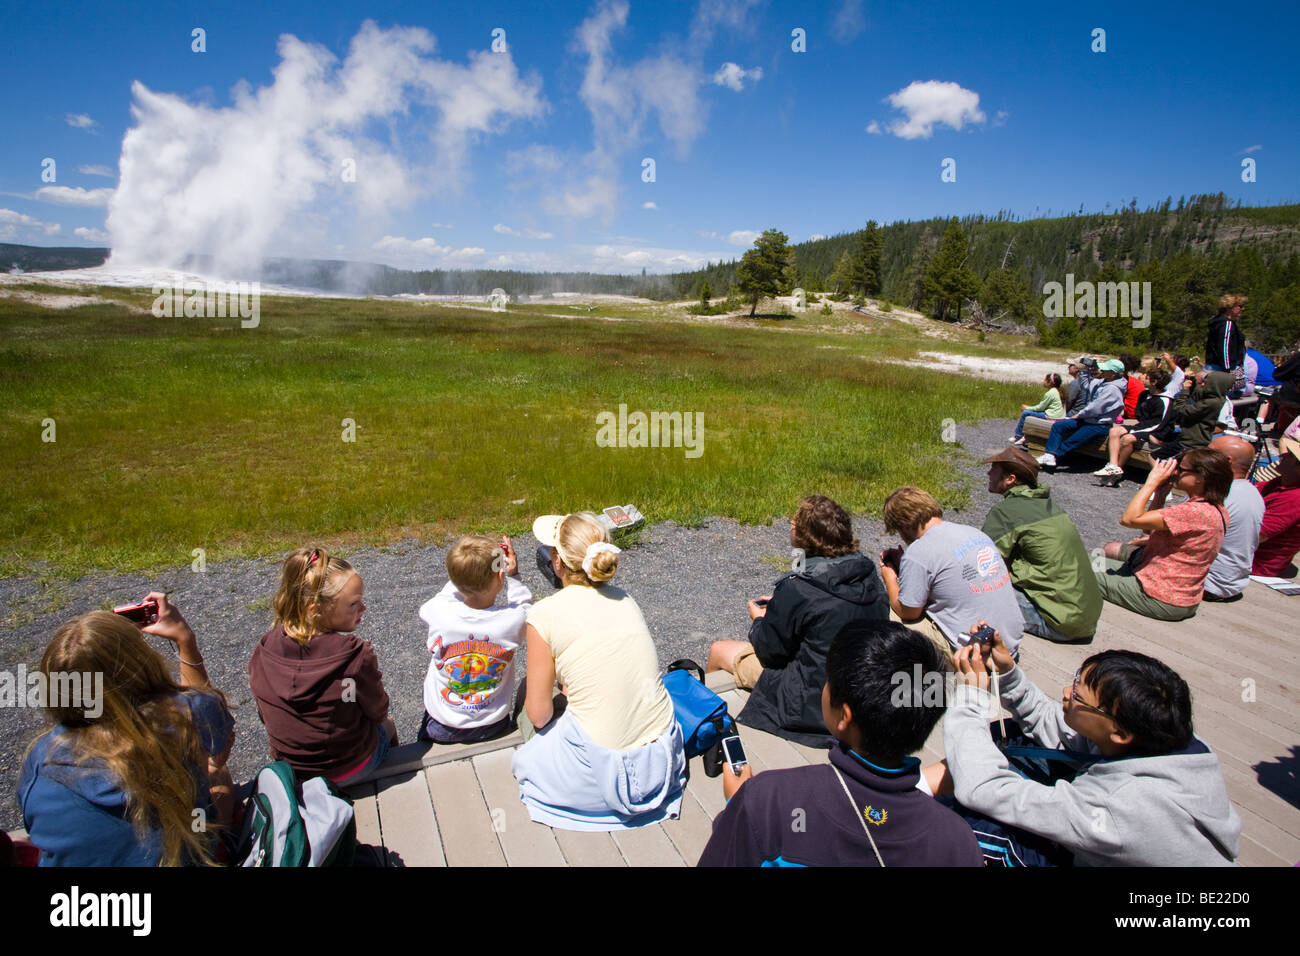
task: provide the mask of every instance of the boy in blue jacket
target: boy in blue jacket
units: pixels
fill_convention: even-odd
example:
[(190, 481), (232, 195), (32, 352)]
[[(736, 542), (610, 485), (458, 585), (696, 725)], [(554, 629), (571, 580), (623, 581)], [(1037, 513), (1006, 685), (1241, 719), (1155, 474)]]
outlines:
[(911, 754), (920, 749), (943, 713), (944, 663), (934, 643), (900, 623), (853, 620), (834, 637), (827, 659), (827, 680), (821, 697), (825, 727), (837, 739), (828, 763), (754, 774), (747, 766), (737, 778), (724, 763), (724, 790), (730, 801), (713, 823), (713, 834), (699, 861), (699, 866), (981, 866), (984, 861), (972, 829), (955, 813), (917, 789), (921, 763)]

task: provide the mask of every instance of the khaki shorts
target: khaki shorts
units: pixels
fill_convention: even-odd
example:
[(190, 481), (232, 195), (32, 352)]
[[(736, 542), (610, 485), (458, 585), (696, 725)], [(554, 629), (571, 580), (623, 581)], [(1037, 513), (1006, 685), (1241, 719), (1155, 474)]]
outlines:
[(747, 644), (737, 655), (732, 666), (732, 671), (736, 684), (739, 688), (749, 690), (755, 687), (763, 671), (763, 666), (759, 663), (755, 650), (751, 644)]
[(955, 671), (954, 654), (953, 647), (941, 630), (931, 619), (923, 616), (920, 620), (912, 622), (904, 622), (890, 609), (890, 620), (899, 623), (925, 636), (938, 648), (947, 671)]

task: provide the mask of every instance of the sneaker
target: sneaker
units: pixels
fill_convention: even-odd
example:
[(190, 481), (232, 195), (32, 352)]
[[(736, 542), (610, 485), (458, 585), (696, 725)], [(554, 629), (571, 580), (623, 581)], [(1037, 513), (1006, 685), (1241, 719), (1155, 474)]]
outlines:
[(1106, 477), (1119, 476), (1124, 474), (1124, 470), (1115, 464), (1107, 463), (1104, 467), (1093, 472), (1093, 475), (1097, 477)]
[(1024, 435), (1019, 437), (1014, 437), (1011, 441), (1011, 445), (1019, 447), (1027, 447), (1027, 439)]
[(1036, 460), (1039, 465), (1045, 467), (1053, 468), (1057, 466), (1057, 462), (1053, 454), (1047, 453), (1042, 454)]

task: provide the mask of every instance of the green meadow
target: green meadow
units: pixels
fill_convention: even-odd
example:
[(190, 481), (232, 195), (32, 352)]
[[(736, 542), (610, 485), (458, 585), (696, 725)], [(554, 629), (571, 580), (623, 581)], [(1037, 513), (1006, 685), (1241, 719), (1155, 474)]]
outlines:
[[(12, 299), (0, 299), (0, 501), (0, 572), (11, 575), (38, 567), (59, 574), (186, 565), (200, 547), (208, 561), (275, 553), (311, 541), (347, 546), (445, 538), (468, 531), (522, 532), (537, 514), (634, 503), (652, 520), (693, 524), (718, 515), (758, 524), (789, 513), (805, 493), (824, 492), (856, 511), (876, 514), (889, 491), (905, 482), (926, 486), (951, 506), (967, 500), (942, 423), (1010, 415), (1037, 391), (881, 362), (939, 348), (970, 354), (1037, 353), (1011, 340), (978, 342), (971, 332), (945, 342), (899, 322), (817, 314), (728, 325), (686, 320), (660, 306), (602, 306), (598, 311), (532, 305), (498, 314), (473, 308), (388, 301), (262, 297), (260, 326), (242, 330), (238, 318), (154, 318), (148, 291), (86, 289), (147, 311), (104, 304), (55, 311)], [(597, 416), (624, 404), (632, 411), (703, 414), (702, 454), (688, 458), (685, 448), (597, 447)]]

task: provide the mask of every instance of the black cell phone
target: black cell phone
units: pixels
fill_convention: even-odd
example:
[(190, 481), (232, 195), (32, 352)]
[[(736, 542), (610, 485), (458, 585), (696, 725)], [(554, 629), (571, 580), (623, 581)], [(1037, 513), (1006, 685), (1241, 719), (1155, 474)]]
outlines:
[(903, 549), (899, 547), (893, 547), (882, 553), (882, 562), (897, 573), (899, 572), (901, 565), (901, 558), (903, 554)]
[(759, 607), (764, 607), (768, 605), (771, 599), (765, 598), (756, 598), (753, 603)]
[(968, 644), (978, 644), (984, 647), (991, 647), (994, 638), (995, 632), (994, 628), (986, 624), (977, 628), (974, 634), (969, 635)]
[(739, 775), (743, 767), (749, 764), (739, 736), (731, 736), (723, 739), (722, 744), (724, 761), (730, 765), (733, 774)]

